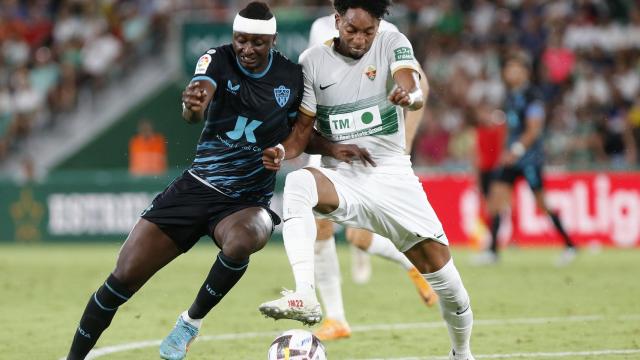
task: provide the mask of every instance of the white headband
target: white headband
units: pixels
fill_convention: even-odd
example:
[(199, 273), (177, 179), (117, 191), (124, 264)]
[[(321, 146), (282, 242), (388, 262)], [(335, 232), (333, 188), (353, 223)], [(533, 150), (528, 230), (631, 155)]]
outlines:
[(238, 14), (235, 18), (233, 24), (233, 31), (251, 34), (274, 35), (276, 34), (276, 21), (275, 16), (268, 20), (264, 20), (252, 19), (246, 18)]

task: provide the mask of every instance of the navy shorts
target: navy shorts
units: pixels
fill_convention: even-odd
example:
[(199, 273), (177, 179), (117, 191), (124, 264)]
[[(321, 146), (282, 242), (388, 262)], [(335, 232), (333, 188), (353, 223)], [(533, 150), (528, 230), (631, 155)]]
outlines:
[(226, 217), (238, 211), (252, 207), (261, 207), (267, 210), (272, 220), (272, 225), (280, 224), (280, 218), (265, 203), (249, 202), (231, 198), (204, 184), (186, 170), (182, 175), (178, 177), (161, 193), (156, 196), (149, 207), (143, 211), (141, 217), (155, 224), (175, 242), (178, 248), (185, 252), (195, 245), (202, 236), (209, 235), (218, 246), (217, 240), (213, 236), (213, 232), (218, 223)]
[(519, 177), (524, 177), (530, 187), (534, 192), (543, 189), (542, 172), (542, 165), (524, 165), (522, 166), (511, 166), (499, 168), (495, 171), (494, 180), (508, 183), (513, 185)]
[(491, 183), (494, 179), (495, 175), (495, 171), (493, 170), (482, 170), (479, 174), (479, 183), (481, 192), (484, 197), (488, 197), (490, 189)]

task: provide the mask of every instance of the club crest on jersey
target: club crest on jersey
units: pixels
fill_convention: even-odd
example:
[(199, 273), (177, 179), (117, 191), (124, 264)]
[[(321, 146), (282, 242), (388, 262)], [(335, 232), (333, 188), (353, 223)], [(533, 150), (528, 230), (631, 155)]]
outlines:
[(235, 95), (239, 89), (240, 87), (240, 83), (239, 83), (234, 86), (230, 79), (229, 81), (228, 79), (227, 86), (227, 90), (233, 94)]
[(365, 74), (369, 79), (373, 81), (376, 77), (377, 71), (376, 67), (373, 65), (369, 65), (366, 70), (365, 73)]
[(291, 90), (283, 85), (278, 86), (280, 87), (274, 88), (274, 93), (277, 104), (281, 107), (285, 106), (289, 99)]

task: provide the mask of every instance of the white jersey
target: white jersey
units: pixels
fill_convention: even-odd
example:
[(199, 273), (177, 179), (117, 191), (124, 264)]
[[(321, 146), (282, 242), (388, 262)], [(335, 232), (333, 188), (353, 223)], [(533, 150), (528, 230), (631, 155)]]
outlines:
[[(405, 36), (398, 32), (381, 32), (376, 35), (369, 51), (361, 59), (355, 59), (341, 55), (334, 48), (333, 43), (316, 46), (303, 52), (299, 62), (303, 66), (304, 80), (304, 93), (300, 111), (310, 116), (316, 116), (316, 128), (327, 138), (335, 142), (342, 142), (355, 144), (368, 150), (378, 165), (410, 165), (409, 157), (405, 155), (404, 115), (402, 107), (391, 104), (387, 97), (394, 85), (393, 74), (400, 69), (409, 68), (418, 71), (419, 66), (413, 55), (411, 44)], [(338, 160), (324, 156), (322, 160), (324, 166), (333, 167), (338, 166)]]
[[(318, 45), (320, 45), (333, 38), (339, 36), (338, 31), (335, 26), (335, 16), (334, 14), (322, 17), (315, 20), (311, 26), (309, 38), (309, 48)], [(381, 19), (378, 30), (380, 32), (386, 31), (399, 32), (398, 28), (393, 24)]]

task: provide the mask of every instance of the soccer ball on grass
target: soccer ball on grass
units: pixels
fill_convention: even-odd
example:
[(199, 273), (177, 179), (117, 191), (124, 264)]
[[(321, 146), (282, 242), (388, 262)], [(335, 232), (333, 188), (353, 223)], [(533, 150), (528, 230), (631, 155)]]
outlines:
[(324, 346), (316, 336), (309, 332), (304, 330), (295, 329), (286, 331), (277, 336), (270, 346), (268, 354), (268, 360), (327, 360), (326, 353)]

